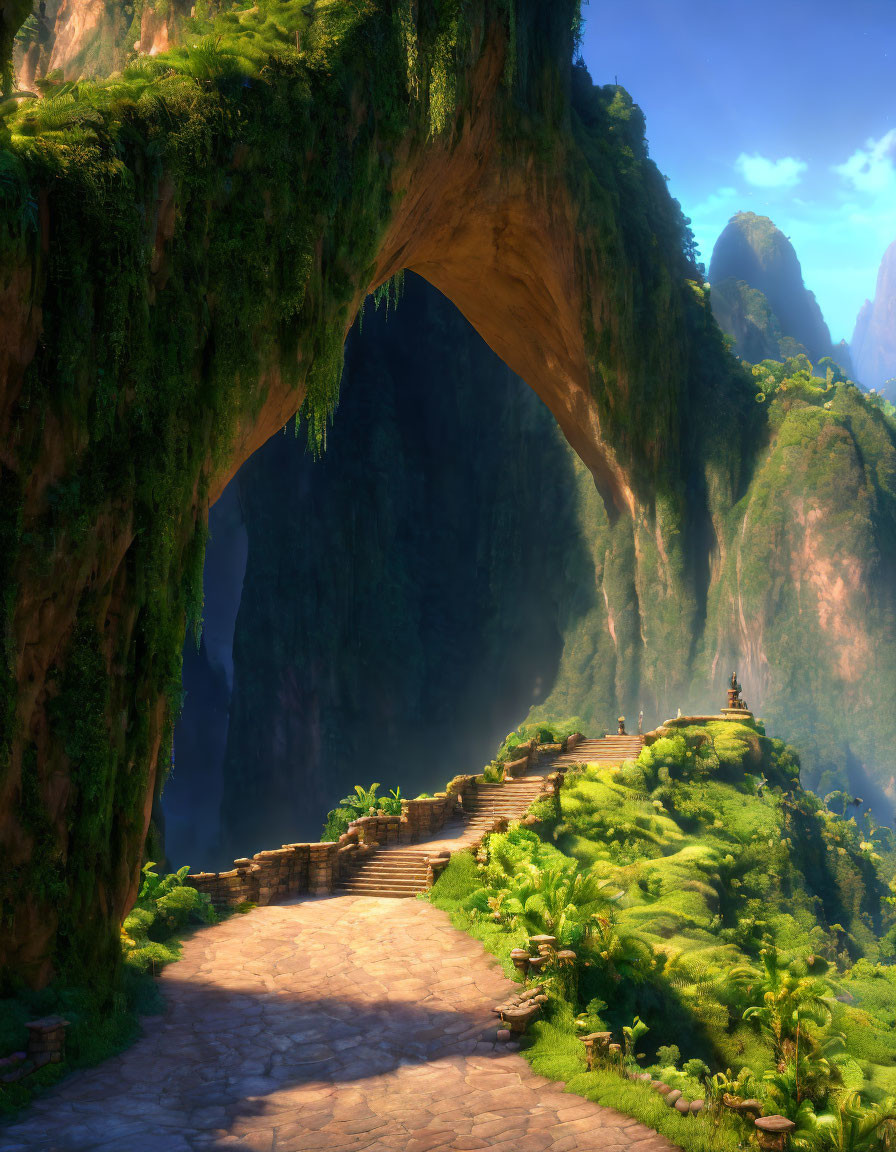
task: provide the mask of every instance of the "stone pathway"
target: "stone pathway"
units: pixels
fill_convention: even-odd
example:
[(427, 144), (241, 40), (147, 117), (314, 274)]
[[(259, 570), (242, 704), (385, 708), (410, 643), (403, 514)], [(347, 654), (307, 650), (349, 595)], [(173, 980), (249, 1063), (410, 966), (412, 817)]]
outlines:
[(563, 1087), (534, 1074), (522, 1056), (496, 1041), (496, 1023), (490, 1009), (506, 996), (509, 983), (478, 941), (451, 927), (446, 915), (423, 901), (341, 896), (261, 908), (199, 932), (184, 944), (182, 960), (166, 969), (161, 978), (167, 1005), (165, 1015), (145, 1020), (145, 1034), (132, 1048), (94, 1069), (76, 1073), (38, 1100), (18, 1121), (0, 1131), (1, 1152), (222, 1152), (233, 1148), (257, 1152), (416, 1152), (493, 1149), (503, 1152), (674, 1152), (674, 1145), (632, 1119), (562, 1091)]

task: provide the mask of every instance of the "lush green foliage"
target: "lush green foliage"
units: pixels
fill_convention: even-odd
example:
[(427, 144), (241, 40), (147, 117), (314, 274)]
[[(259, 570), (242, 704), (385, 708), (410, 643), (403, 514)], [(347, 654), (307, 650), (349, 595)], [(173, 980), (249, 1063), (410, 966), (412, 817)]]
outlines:
[[(821, 1149), (852, 1124), (877, 1148), (886, 1126), (896, 1074), (896, 978), (879, 963), (892, 919), (884, 880), (896, 863), (892, 834), (877, 829), (875, 841), (799, 787), (799, 763), (793, 750), (751, 726), (720, 722), (663, 737), (618, 770), (587, 768), (567, 774), (559, 819), (544, 818), (537, 833), (517, 827), (490, 837), (478, 865), (469, 857), (454, 859), (433, 890), (432, 899), (504, 958), (534, 930), (556, 934), (577, 953), (575, 974), (548, 965), (549, 1019), (535, 1026), (529, 1054), (537, 1068), (564, 1079), (577, 1092), (599, 1082), (583, 1072), (574, 1032), (610, 1028), (646, 1053), (647, 1069), (689, 1096), (707, 1098), (707, 1114), (682, 1139), (682, 1147), (726, 1147), (740, 1125), (721, 1106), (721, 1094), (760, 1096), (767, 1109), (793, 1117), (805, 1149)], [(647, 1097), (617, 1080), (617, 1092), (607, 1091), (608, 1101), (646, 1119)], [(596, 1074), (604, 1084), (613, 1069)]]
[(122, 950), (125, 963), (140, 972), (152, 971), (153, 976), (161, 966), (178, 958), (179, 952), (177, 937), (190, 925), (215, 923), (219, 919), (211, 906), (209, 897), (184, 883), (190, 869), (186, 865), (177, 872), (161, 877), (153, 871), (154, 862), (149, 861), (142, 870), (143, 879), (136, 904), (125, 920), (121, 930)]
[(570, 735), (581, 732), (584, 726), (582, 721), (578, 716), (559, 719), (540, 719), (537, 709), (533, 708), (528, 718), (514, 731), (509, 733), (501, 745), (494, 761), (501, 764), (515, 759), (515, 750), (533, 740), (538, 744), (546, 744), (562, 742)]
[(17, 1109), (29, 1101), (32, 1096), (76, 1068), (94, 1065), (130, 1044), (138, 1036), (138, 1016), (159, 1012), (163, 1006), (153, 976), (180, 955), (179, 939), (195, 926), (215, 923), (218, 919), (207, 897), (184, 883), (190, 867), (159, 877), (150, 861), (143, 869), (143, 878), (136, 904), (122, 926), (118, 961), (111, 982), (104, 980), (104, 971), (88, 974), (82, 969), (83, 984), (73, 985), (58, 980), (39, 992), (19, 987), (14, 994), (0, 1000), (0, 1057), (26, 1049), (27, 1039), (26, 1021), (57, 1013), (69, 1021), (64, 1062), (46, 1066), (15, 1084), (0, 1085), (0, 1114)]
[(373, 783), (368, 789), (355, 784), (354, 794), (343, 798), (337, 807), (329, 812), (321, 836), (322, 841), (335, 841), (347, 830), (350, 823), (360, 817), (379, 814), (388, 815), (400, 815), (402, 803), (400, 786), (390, 790), (389, 796), (378, 796), (379, 783)]

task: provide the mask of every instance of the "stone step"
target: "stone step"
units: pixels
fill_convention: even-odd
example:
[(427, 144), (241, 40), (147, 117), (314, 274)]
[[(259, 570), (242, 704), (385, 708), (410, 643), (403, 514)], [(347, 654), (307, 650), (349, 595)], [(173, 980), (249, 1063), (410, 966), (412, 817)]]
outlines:
[(339, 891), (349, 894), (369, 896), (382, 896), (402, 898), (411, 898), (426, 889), (422, 886), (408, 887), (394, 885), (375, 885), (352, 883), (346, 883), (340, 886)]
[(353, 895), (362, 896), (368, 898), (385, 898), (406, 899), (413, 898), (417, 895), (417, 891), (402, 891), (387, 889), (367, 889), (341, 888), (336, 891), (344, 895)]
[(533, 792), (512, 796), (481, 794), (470, 801), (464, 809), (478, 805), (495, 803), (512, 804), (530, 803), (543, 794), (540, 790)]
[(428, 875), (426, 870), (419, 871), (394, 868), (381, 867), (379, 868), (365, 868), (352, 873), (346, 878), (375, 880), (386, 879), (407, 879), (416, 882), (426, 882)]
[(522, 794), (529, 791), (538, 791), (542, 786), (541, 782), (529, 784), (507, 783), (494, 783), (477, 785), (474, 794), (479, 794), (487, 792), (498, 792), (512, 794)]
[(428, 858), (432, 853), (428, 851), (412, 851), (401, 848), (394, 848), (384, 847), (377, 851), (378, 858), (388, 858), (392, 860), (400, 860), (408, 862), (421, 863), (425, 863)]
[(426, 883), (426, 876), (408, 876), (407, 872), (357, 872), (352, 876), (343, 877), (345, 884), (386, 884), (396, 884), (400, 885), (411, 884), (421, 885)]
[(479, 808), (495, 806), (516, 807), (527, 807), (545, 794), (539, 793), (535, 793), (524, 797), (507, 798), (501, 797), (479, 797), (469, 805), (464, 811), (468, 811)]
[(493, 813), (496, 815), (509, 814), (507, 815), (519, 814), (523, 814), (532, 806), (530, 804), (512, 806), (484, 805), (470, 809), (468, 816), (471, 817), (489, 815)]

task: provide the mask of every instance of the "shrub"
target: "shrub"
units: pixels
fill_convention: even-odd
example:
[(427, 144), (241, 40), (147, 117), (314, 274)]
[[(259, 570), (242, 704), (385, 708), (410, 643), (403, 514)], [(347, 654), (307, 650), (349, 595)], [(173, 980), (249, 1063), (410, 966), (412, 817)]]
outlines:
[(367, 789), (359, 785), (354, 785), (354, 793), (344, 797), (334, 809), (329, 812), (321, 834), (321, 841), (334, 841), (347, 831), (349, 824), (355, 820), (382, 810), (388, 815), (400, 815), (402, 802), (400, 787), (391, 790), (387, 797), (378, 796), (379, 783), (372, 783)]
[(218, 920), (207, 895), (184, 883), (189, 871), (188, 865), (163, 877), (153, 871), (154, 862), (150, 861), (142, 868), (143, 879), (135, 907), (124, 921), (121, 932), (122, 951), (126, 963), (139, 972), (145, 972), (177, 959), (180, 948), (171, 939), (191, 924), (211, 924)]
[(660, 1066), (677, 1068), (681, 1059), (681, 1052), (676, 1044), (660, 1046), (657, 1050), (656, 1061)]

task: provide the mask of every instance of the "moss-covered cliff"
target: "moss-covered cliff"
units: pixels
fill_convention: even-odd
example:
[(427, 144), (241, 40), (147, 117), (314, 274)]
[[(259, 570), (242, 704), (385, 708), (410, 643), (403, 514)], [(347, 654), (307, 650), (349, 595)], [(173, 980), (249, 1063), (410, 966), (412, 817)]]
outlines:
[[(338, 390), (344, 336), (364, 295), (403, 267), (416, 269), (454, 300), (497, 352), (539, 393), (602, 488), (633, 558), (648, 675), (671, 675), (652, 661), (656, 637), (689, 646), (709, 551), (694, 563), (689, 541), (707, 536), (707, 490), (739, 495), (739, 447), (723, 447), (751, 400), (691, 279), (690, 241), (680, 213), (646, 154), (640, 113), (620, 89), (594, 89), (583, 70), (570, 67), (578, 6), (530, 1), (316, 4), (311, 11), (272, 1), (188, 24), (187, 43), (97, 85), (81, 84), (4, 114), (0, 240), (0, 401), (3, 645), (0, 807), (2, 971), (39, 983), (51, 975), (108, 972), (116, 959), (118, 923), (135, 895), (143, 841), (169, 758), (170, 725), (180, 697), (180, 654), (185, 622), (198, 621), (206, 511), (236, 467), (301, 407), (314, 444), (322, 444)], [(689, 416), (698, 406), (710, 415), (699, 431)]]
[(447, 300), (410, 275), (397, 315), (371, 309), (348, 343), (340, 407), (324, 459), (315, 462), (291, 434), (274, 437), (242, 470), (238, 479), (249, 544), (248, 561), (234, 643), (234, 682), (224, 774), (225, 851), (222, 862), (277, 842), (317, 838), (326, 812), (360, 779), (381, 781), (410, 795), (440, 786), (465, 765), (483, 763), (532, 702), (543, 700), (555, 677), (561, 644), (556, 612), (572, 593), (568, 571), (579, 543), (573, 518), (575, 485), (571, 454), (543, 403), (494, 356)]

